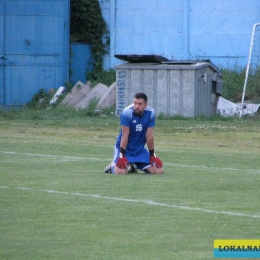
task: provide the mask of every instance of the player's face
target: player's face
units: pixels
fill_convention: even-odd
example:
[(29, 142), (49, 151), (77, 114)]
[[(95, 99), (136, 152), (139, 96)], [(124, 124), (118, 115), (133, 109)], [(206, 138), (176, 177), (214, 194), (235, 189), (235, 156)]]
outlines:
[(142, 99), (138, 99), (134, 98), (134, 111), (135, 115), (141, 116), (144, 112), (145, 108), (147, 107), (147, 103)]

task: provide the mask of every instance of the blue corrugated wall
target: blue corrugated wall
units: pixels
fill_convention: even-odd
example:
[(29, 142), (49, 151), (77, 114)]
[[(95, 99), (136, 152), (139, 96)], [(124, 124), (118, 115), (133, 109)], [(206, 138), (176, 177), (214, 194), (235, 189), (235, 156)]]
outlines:
[(103, 15), (109, 27), (111, 36), (110, 55), (106, 56), (104, 61), (105, 67), (108, 68), (123, 62), (114, 58), (114, 54), (155, 54), (162, 55), (170, 59), (211, 59), (217, 66), (224, 67), (245, 66), (248, 55), (252, 28), (254, 23), (260, 22), (260, 0), (200, 0), (129, 0), (116, 0), (100, 1)]
[(69, 52), (69, 0), (61, 0), (57, 1), (53, 0), (1, 0), (0, 3), (0, 96), (0, 106), (19, 106), (31, 101), (33, 94), (38, 92), (41, 89), (49, 90), (51, 88), (58, 88), (68, 80)]
[[(104, 68), (108, 69), (123, 62), (114, 58), (114, 54), (153, 54), (162, 55), (170, 59), (210, 59), (219, 67), (245, 66), (248, 56), (251, 33), (254, 23), (260, 22), (260, 1), (256, 0), (198, 0), (110, 0), (105, 1), (99, 0), (103, 15), (110, 31), (110, 53), (104, 57)], [(24, 104), (30, 101), (33, 94), (42, 88), (47, 90), (52, 87), (56, 88), (68, 81), (69, 51), (69, 0), (0, 0), (0, 106), (11, 106)]]

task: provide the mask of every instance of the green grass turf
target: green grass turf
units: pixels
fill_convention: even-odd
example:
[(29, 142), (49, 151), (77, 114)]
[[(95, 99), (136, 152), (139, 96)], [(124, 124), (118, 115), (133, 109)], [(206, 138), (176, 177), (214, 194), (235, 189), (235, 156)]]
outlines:
[(250, 120), (239, 121), (175, 120), (158, 120), (155, 130), (155, 152), (164, 162), (165, 174), (156, 176), (141, 173), (118, 176), (103, 173), (103, 169), (112, 160), (113, 146), (119, 127), (117, 118), (87, 117), (62, 120), (13, 120), (0, 117), (0, 259), (132, 259), (181, 259), (213, 259), (213, 239), (259, 239), (260, 211), (260, 162), (260, 137), (259, 122)]

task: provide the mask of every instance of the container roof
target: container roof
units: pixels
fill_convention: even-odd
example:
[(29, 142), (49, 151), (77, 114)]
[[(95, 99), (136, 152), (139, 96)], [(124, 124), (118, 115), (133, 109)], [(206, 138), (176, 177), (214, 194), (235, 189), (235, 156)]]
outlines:
[(161, 70), (159, 69), (166, 70), (195, 70), (200, 69), (206, 67), (210, 67), (213, 71), (217, 72), (221, 77), (222, 75), (220, 69), (219, 69), (209, 60), (162, 60), (159, 62), (154, 61), (144, 62), (142, 57), (137, 62), (133, 62), (133, 58), (130, 62), (115, 66), (116, 69), (156, 69)]

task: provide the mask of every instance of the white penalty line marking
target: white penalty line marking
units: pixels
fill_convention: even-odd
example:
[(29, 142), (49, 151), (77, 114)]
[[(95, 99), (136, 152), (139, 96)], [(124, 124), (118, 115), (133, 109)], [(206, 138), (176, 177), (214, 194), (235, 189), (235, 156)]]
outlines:
[(149, 205), (164, 207), (174, 208), (178, 209), (208, 213), (227, 215), (239, 217), (260, 218), (260, 215), (254, 215), (238, 213), (234, 212), (222, 211), (212, 210), (200, 208), (197, 208), (185, 206), (170, 204), (156, 202), (148, 200), (143, 200), (127, 199), (115, 197), (104, 196), (96, 194), (87, 194), (72, 192), (63, 192), (52, 190), (37, 190), (23, 187), (11, 188), (7, 186), (0, 186), (1, 189), (14, 189), (26, 191), (44, 192), (54, 194), (71, 195), (75, 196), (90, 197), (100, 199), (112, 200), (117, 201), (126, 202), (139, 203), (143, 203)]
[[(88, 160), (98, 161), (102, 159), (100, 158), (81, 157), (65, 156), (54, 155), (42, 154), (36, 154), (26, 153), (22, 153), (7, 151), (0, 151), (0, 153), (16, 155), (20, 154), (21, 155), (30, 156), (34, 156), (50, 158), (55, 158), (53, 159), (59, 158), (63, 160), (61, 161), (70, 161)], [(252, 169), (244, 169), (219, 167), (211, 167), (200, 165), (190, 165), (180, 164), (168, 163), (164, 163), (164, 165), (179, 167), (196, 168), (204, 169), (209, 170), (220, 170), (239, 171), (248, 171), (260, 173), (260, 170)], [(110, 159), (104, 159), (102, 160), (110, 161), (112, 160), (112, 156)], [(9, 161), (4, 161), (7, 162)]]

